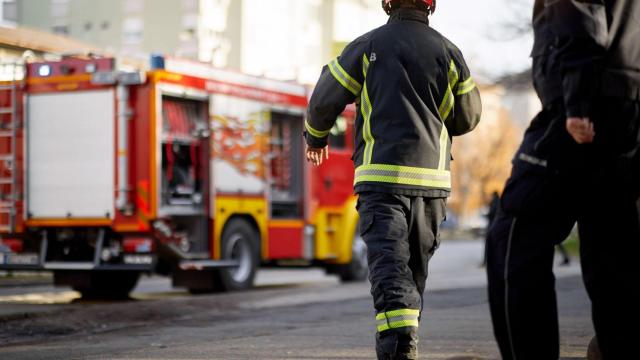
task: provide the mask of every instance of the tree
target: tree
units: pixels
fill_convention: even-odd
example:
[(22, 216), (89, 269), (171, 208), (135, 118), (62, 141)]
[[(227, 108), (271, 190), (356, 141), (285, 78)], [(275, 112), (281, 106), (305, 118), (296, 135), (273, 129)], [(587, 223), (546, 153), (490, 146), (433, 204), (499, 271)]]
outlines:
[(475, 131), (467, 135), (454, 139), (453, 149), (452, 176), (452, 197), (450, 201), (450, 207), (457, 214), (461, 216), (469, 215), (483, 207), (489, 202), (494, 191), (501, 192), (503, 186), (510, 173), (511, 161), (519, 142), (522, 131), (511, 119), (508, 112), (501, 103), (501, 94), (504, 90), (499, 86), (481, 88), (485, 108), (482, 120)]

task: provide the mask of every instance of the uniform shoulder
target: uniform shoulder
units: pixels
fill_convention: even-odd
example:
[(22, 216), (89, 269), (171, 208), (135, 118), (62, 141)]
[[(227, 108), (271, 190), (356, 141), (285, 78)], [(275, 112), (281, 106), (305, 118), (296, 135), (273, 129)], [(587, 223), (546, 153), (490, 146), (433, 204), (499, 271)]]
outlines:
[(386, 26), (384, 25), (383, 25), (368, 32), (360, 36), (354, 40), (353, 39), (352, 44), (358, 44), (367, 43), (371, 41), (376, 35), (378, 33)]
[(459, 48), (451, 41), (443, 35), (438, 32), (434, 30), (441, 37), (446, 49), (452, 54), (459, 55), (461, 55), (461, 52)]
[(345, 55), (354, 52), (359, 52), (363, 49), (367, 49), (377, 34), (385, 26), (381, 26), (366, 33), (360, 36), (352, 41), (346, 46), (344, 51), (342, 55)]

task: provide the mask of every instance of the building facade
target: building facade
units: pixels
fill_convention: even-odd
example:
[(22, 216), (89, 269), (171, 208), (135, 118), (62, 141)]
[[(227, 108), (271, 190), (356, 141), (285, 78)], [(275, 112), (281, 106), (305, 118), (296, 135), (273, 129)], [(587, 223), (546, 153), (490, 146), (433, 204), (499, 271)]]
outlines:
[(151, 53), (159, 53), (209, 62), (217, 66), (235, 69), (251, 74), (311, 83), (315, 82), (320, 70), (345, 44), (361, 34), (384, 23), (385, 17), (378, 1), (351, 0), (100, 0), (2, 0), (4, 24), (12, 24), (39, 29), (70, 37), (117, 54), (145, 58)]

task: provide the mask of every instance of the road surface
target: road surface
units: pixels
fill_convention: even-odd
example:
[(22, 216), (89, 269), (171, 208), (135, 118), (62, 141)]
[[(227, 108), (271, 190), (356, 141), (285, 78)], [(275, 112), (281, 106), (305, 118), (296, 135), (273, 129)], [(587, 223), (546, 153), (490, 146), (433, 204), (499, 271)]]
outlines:
[[(17, 287), (0, 287), (0, 359), (374, 359), (374, 315), (367, 283), (343, 284), (319, 270), (267, 270), (259, 271), (256, 289), (245, 292), (196, 296), (171, 288), (169, 280), (155, 277), (143, 279), (129, 301), (113, 302), (83, 301), (76, 292), (47, 286)], [(479, 267), (482, 245), (478, 242), (455, 241), (443, 244), (432, 260), (421, 329), (421, 359), (498, 359), (498, 353), (492, 334), (487, 302), (485, 271)], [(579, 276), (579, 267), (575, 265), (557, 269), (563, 360), (584, 359), (587, 345), (593, 334), (589, 312), (589, 304)]]

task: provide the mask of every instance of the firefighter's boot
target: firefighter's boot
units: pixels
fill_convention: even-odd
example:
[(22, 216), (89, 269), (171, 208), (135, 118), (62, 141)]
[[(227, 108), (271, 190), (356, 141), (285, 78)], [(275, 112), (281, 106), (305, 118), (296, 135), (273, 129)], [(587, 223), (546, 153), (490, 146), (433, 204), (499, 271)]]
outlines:
[(411, 360), (418, 359), (418, 339), (417, 328), (405, 328), (399, 331), (386, 331), (376, 334), (376, 351), (378, 360)]

